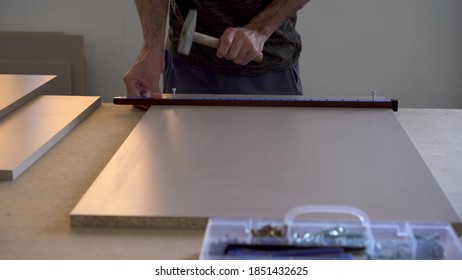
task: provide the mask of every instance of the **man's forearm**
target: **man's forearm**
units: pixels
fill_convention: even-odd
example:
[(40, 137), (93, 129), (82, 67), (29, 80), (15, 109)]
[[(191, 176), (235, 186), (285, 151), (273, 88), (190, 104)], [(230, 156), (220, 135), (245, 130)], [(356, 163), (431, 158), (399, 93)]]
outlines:
[(135, 0), (136, 5), (142, 25), (144, 41), (144, 45), (143, 50), (148, 51), (152, 51), (159, 52), (159, 54), (163, 55), (164, 48), (164, 44), (165, 32), (168, 9), (169, 0)]
[(309, 2), (309, 0), (274, 0), (259, 14), (250, 21), (245, 27), (254, 30), (268, 38), (276, 30), (289, 18), (295, 13), (299, 10), (304, 7), (305, 4)]

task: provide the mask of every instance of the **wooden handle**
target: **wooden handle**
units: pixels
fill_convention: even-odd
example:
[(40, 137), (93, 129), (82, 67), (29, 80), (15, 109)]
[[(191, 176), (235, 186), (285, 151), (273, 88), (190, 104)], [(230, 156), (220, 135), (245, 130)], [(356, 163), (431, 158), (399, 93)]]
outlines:
[[(218, 49), (220, 41), (218, 38), (212, 37), (201, 33), (195, 32), (193, 41), (196, 43), (206, 46), (216, 49)], [(258, 56), (253, 59), (253, 60), (257, 62), (261, 62), (263, 59), (263, 53), (260, 53)]]
[(218, 48), (220, 40), (217, 38), (212, 37), (201, 33), (195, 32), (193, 41), (199, 44), (210, 47), (216, 49)]

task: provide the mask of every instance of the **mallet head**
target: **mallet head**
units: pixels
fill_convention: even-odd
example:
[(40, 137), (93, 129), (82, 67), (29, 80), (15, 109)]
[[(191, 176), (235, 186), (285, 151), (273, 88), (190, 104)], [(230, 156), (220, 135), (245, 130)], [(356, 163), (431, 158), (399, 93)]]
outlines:
[(178, 44), (177, 52), (181, 54), (188, 55), (190, 54), (190, 52), (194, 38), (195, 29), (196, 29), (197, 10), (193, 9), (190, 9), (186, 18), (183, 26), (181, 32)]

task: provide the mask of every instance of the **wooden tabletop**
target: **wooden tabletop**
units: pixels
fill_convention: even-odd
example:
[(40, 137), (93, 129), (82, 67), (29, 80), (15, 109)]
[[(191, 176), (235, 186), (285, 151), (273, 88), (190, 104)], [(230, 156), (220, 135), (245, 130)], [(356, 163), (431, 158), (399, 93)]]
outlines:
[[(203, 230), (172, 230), (121, 228), (71, 228), (69, 222), (69, 214), (127, 137), (145, 112), (128, 106), (116, 106), (109, 103), (101, 106), (24, 173), (14, 181), (0, 181), (0, 259), (194, 259), (198, 257), (203, 236)], [(462, 110), (400, 109), (397, 116), (413, 142), (427, 164), (457, 213), (462, 217), (462, 190), (458, 187), (462, 179), (462, 133), (458, 128), (462, 127)]]

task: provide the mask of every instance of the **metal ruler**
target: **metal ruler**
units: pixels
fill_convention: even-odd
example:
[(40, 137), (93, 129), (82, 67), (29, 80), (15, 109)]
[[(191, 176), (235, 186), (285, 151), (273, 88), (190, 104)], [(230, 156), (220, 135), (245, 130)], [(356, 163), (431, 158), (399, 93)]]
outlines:
[(196, 95), (193, 97), (183, 97), (155, 99), (148, 97), (114, 97), (113, 103), (120, 105), (138, 105), (143, 106), (164, 105), (187, 106), (249, 106), (284, 107), (309, 107), (332, 108), (374, 108), (391, 109), (398, 112), (398, 100), (394, 99), (381, 99), (377, 100), (357, 99), (324, 99), (302, 98), (290, 98), (252, 97), (198, 97)]

